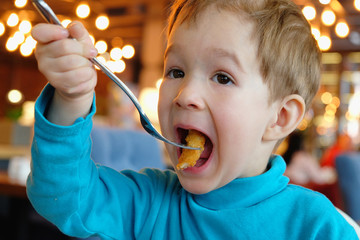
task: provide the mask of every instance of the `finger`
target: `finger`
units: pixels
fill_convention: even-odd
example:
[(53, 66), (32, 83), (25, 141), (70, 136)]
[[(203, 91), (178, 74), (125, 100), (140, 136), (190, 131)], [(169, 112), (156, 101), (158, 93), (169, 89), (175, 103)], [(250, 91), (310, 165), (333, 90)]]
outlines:
[(82, 51), (83, 51), (83, 55), (89, 58), (94, 57), (97, 55), (97, 51), (93, 44), (91, 40), (88, 32), (82, 23), (77, 21), (75, 21), (68, 25), (68, 30), (72, 38), (73, 37), (74, 38), (79, 42), (83, 44)]
[[(86, 68), (80, 68), (66, 72), (62, 73), (51, 73), (50, 76), (52, 80), (51, 84), (60, 91), (67, 95), (79, 94), (88, 91), (92, 91), (96, 84), (96, 70), (93, 68), (84, 67)], [(76, 79), (76, 81), (73, 80)]]
[(32, 31), (31, 32), (33, 38), (40, 43), (45, 44), (54, 41), (62, 39), (70, 37), (69, 36), (69, 31), (61, 26), (56, 25), (52, 24), (46, 24), (42, 23), (33, 27)]
[(83, 58), (88, 58), (87, 56), (83, 56), (84, 48), (83, 44), (73, 39), (66, 38), (61, 40), (56, 41), (46, 44), (39, 44), (39, 46), (37, 46), (37, 51), (39, 55), (41, 55), (49, 57), (56, 58), (68, 55), (79, 55), (85, 57)]
[(52, 60), (52, 61), (48, 63), (53, 65), (52, 70), (52, 71), (60, 73), (69, 71), (80, 68), (88, 67), (93, 68), (92, 64), (88, 59), (78, 55), (66, 55), (61, 57)]

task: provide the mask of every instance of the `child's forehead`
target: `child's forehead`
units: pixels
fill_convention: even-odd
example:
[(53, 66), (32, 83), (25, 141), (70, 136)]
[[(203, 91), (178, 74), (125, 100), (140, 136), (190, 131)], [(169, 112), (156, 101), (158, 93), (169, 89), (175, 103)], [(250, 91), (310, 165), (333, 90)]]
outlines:
[[(246, 11), (241, 8), (243, 7), (239, 6), (232, 8), (227, 5), (221, 4), (215, 1), (215, 2), (195, 8), (185, 9), (181, 9), (176, 16), (172, 23), (170, 21), (168, 36), (170, 35), (173, 29), (180, 25), (185, 24), (189, 26), (194, 25), (199, 25), (199, 19), (209, 19), (213, 17), (213, 14), (217, 14), (225, 16), (230, 15), (234, 16), (239, 20), (239, 25), (233, 26), (240, 28), (246, 24), (252, 24), (255, 22), (248, 16), (250, 16)], [(210, 1), (204, 1), (207, 2), (212, 2)]]

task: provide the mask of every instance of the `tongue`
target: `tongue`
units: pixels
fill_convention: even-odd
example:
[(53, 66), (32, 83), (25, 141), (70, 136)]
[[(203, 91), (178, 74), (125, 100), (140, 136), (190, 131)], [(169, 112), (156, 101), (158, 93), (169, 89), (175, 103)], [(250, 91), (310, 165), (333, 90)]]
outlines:
[(210, 141), (207, 139), (205, 144), (203, 152), (201, 154), (200, 159), (207, 159), (209, 158), (212, 151), (212, 145), (211, 141)]

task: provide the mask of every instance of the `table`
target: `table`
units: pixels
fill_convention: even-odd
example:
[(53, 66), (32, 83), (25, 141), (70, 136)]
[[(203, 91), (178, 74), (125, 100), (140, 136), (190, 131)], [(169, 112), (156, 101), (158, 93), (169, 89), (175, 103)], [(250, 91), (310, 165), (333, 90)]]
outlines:
[(6, 171), (0, 171), (0, 194), (3, 195), (14, 197), (16, 197), (27, 198), (26, 191), (26, 187), (24, 184), (20, 183), (16, 180), (10, 178), (7, 173)]
[(0, 160), (10, 159), (11, 157), (20, 156), (25, 156), (30, 155), (30, 146), (17, 146), (2, 144), (0, 144)]
[(35, 212), (28, 199), (26, 193), (26, 186), (15, 179), (10, 178), (7, 172), (8, 171), (0, 170), (0, 196), (4, 197), (9, 199), (9, 213), (5, 218), (0, 220), (1, 225), (4, 229), (0, 235), (0, 239), (8, 239), (21, 240), (44, 239), (57, 239), (70, 240), (71, 238), (61, 233), (57, 228)]

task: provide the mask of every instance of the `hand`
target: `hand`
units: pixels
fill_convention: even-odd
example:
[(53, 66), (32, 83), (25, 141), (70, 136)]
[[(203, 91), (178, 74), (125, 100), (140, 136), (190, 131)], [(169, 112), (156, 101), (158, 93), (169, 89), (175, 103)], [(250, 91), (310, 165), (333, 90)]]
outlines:
[(97, 52), (91, 41), (88, 33), (84, 27), (80, 22), (72, 22), (67, 29), (51, 24), (40, 24), (34, 27), (32, 31), (33, 38), (38, 41), (35, 55), (38, 62), (38, 69), (42, 72), (49, 82), (56, 90), (52, 103), (49, 109), (48, 119), (53, 122), (63, 125), (70, 125), (77, 117), (85, 116), (88, 112), (92, 102), (94, 89), (96, 85), (97, 79), (96, 71), (89, 59), (96, 56)]

